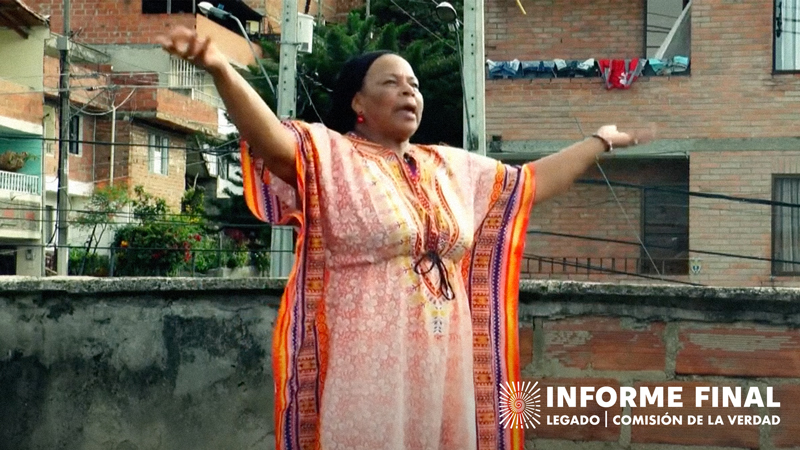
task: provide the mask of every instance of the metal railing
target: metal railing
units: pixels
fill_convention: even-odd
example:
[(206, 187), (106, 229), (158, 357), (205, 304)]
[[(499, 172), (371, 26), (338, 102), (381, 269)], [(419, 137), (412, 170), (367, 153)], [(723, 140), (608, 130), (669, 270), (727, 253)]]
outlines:
[(22, 174), (0, 170), (0, 190), (5, 190), (37, 195), (40, 194), (40, 181), (39, 176)]
[(203, 72), (199, 70), (190, 62), (174, 57), (170, 57), (170, 69), (168, 79), (168, 86), (172, 89), (198, 89), (202, 87), (203, 79)]
[(689, 260), (685, 258), (655, 258), (651, 261), (648, 257), (574, 257), (556, 256), (524, 255), (521, 264), (521, 273), (528, 274), (554, 275), (561, 274), (579, 274), (588, 275), (592, 274), (623, 275), (638, 274), (685, 275), (689, 274)]
[[(107, 277), (124, 276), (174, 276), (197, 277), (222, 276), (231, 271), (245, 271), (256, 276), (267, 276), (269, 272), (270, 253), (269, 249), (232, 249), (162, 248), (114, 247), (99, 247), (88, 250), (81, 246), (71, 246), (69, 253), (69, 274)], [(48, 274), (56, 274), (57, 268), (54, 248), (47, 248), (45, 259), (45, 267)]]
[(225, 107), (223, 102), (221, 98), (203, 91), (201, 89), (193, 88), (191, 91), (191, 99), (200, 101), (217, 108), (224, 109)]

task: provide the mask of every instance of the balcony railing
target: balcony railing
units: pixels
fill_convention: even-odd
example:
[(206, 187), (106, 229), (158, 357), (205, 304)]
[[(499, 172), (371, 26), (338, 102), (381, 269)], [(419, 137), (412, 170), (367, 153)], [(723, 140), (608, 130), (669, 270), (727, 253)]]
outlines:
[(524, 255), (522, 260), (521, 273), (550, 275), (563, 274), (579, 274), (586, 275), (595, 274), (618, 275), (644, 274), (651, 275), (687, 275), (689, 271), (689, 262), (687, 258), (658, 258), (618, 257), (573, 257)]
[(36, 195), (40, 194), (40, 180), (38, 176), (32, 175), (28, 175), (5, 171), (0, 170), (0, 190), (5, 190)]
[(172, 89), (198, 89), (202, 87), (203, 79), (203, 72), (198, 69), (190, 62), (174, 57), (170, 57), (170, 70), (168, 80), (168, 86)]
[(200, 89), (191, 89), (191, 99), (201, 101), (207, 104), (220, 109), (224, 109), (225, 107), (223, 102), (221, 98), (211, 94), (206, 93)]

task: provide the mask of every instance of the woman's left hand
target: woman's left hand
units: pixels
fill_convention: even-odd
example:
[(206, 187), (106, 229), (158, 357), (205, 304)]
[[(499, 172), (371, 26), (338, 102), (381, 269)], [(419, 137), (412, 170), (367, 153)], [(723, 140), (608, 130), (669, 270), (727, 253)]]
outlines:
[(599, 128), (596, 134), (600, 136), (612, 144), (614, 148), (622, 148), (645, 143), (653, 139), (655, 132), (642, 130), (629, 132), (622, 132), (618, 130), (616, 125), (607, 125)]

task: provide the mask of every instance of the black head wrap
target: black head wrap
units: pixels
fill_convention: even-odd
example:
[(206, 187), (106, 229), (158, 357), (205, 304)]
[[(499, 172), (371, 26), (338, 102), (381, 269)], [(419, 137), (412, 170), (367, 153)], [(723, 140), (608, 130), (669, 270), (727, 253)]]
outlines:
[(380, 57), (387, 54), (395, 54), (392, 52), (383, 50), (366, 53), (352, 58), (347, 61), (340, 71), (333, 90), (331, 108), (324, 123), (327, 127), (343, 134), (354, 130), (356, 119), (356, 115), (351, 106), (353, 98), (357, 92), (361, 90), (366, 73), (374, 62)]

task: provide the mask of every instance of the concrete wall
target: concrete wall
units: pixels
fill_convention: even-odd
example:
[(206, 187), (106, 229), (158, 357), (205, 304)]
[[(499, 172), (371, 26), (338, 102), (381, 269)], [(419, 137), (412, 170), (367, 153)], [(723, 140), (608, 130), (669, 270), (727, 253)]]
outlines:
[(134, 72), (151, 71), (163, 74), (165, 79), (170, 70), (170, 65), (169, 54), (164, 51), (160, 46), (154, 43), (131, 45), (96, 45), (95, 47), (110, 55), (111, 59), (110, 64), (112, 65), (115, 72)]
[(0, 283), (0, 408), (0, 450), (47, 449), (221, 449), (272, 448), (272, 391), (270, 344), (279, 291), (266, 280), (242, 280), (237, 283), (166, 280), (5, 280)]
[[(282, 283), (263, 279), (216, 280), (202, 279), (9, 279), (0, 280), (0, 421), (0, 450), (54, 449), (101, 450), (166, 449), (274, 449), (270, 342)], [(760, 449), (795, 448), (800, 446), (800, 351), (800, 289), (737, 289), (589, 284), (572, 282), (524, 281), (521, 290), (520, 325), (520, 356), (524, 379), (546, 386), (681, 386), (688, 392), (698, 385), (772, 388), (781, 407), (700, 409), (690, 408), (691, 396), (685, 395), (686, 408), (607, 408), (608, 414), (735, 415), (780, 416), (779, 425), (672, 426), (547, 426), (545, 416), (603, 414), (607, 411), (590, 401), (585, 408), (542, 408), (542, 424), (526, 432), (527, 448), (546, 449)]]
[[(797, 351), (800, 346), (800, 289), (754, 289), (608, 285), (568, 282), (523, 282), (520, 316), (521, 332), (521, 364), (524, 380), (537, 383), (543, 394), (542, 423), (525, 433), (530, 448), (554, 450), (623, 449), (650, 450), (705, 449), (767, 449), (800, 448), (800, 358)], [(683, 406), (678, 408), (648, 406), (621, 408), (617, 405), (604, 409), (591, 399), (585, 407), (567, 408), (547, 407), (544, 394), (547, 387), (611, 387), (618, 395), (621, 387), (635, 388), (674, 387), (681, 390)], [(697, 386), (741, 388), (746, 394), (752, 386), (759, 391), (766, 406), (734, 407), (713, 407), (710, 400), (695, 408), (695, 390)], [(682, 416), (682, 425), (613, 425), (612, 416), (663, 416), (667, 413), (671, 416)], [(600, 426), (565, 426), (553, 424), (553, 416), (599, 415)], [(780, 423), (776, 425), (730, 424), (728, 416), (779, 416)], [(688, 425), (688, 415), (703, 415), (704, 425)], [(773, 390), (773, 399), (780, 407), (766, 407), (767, 389)], [(721, 416), (725, 424), (708, 424), (709, 417)], [(609, 423), (607, 427), (602, 423), (607, 411)]]
[(0, 77), (7, 81), (12, 81), (17, 84), (31, 88), (32, 90), (41, 91), (43, 87), (42, 75), (43, 69), (44, 41), (51, 34), (46, 26), (38, 26), (25, 30), (30, 34), (24, 39), (12, 29), (0, 29), (0, 61), (14, 61), (14, 64), (6, 64), (0, 65)]

